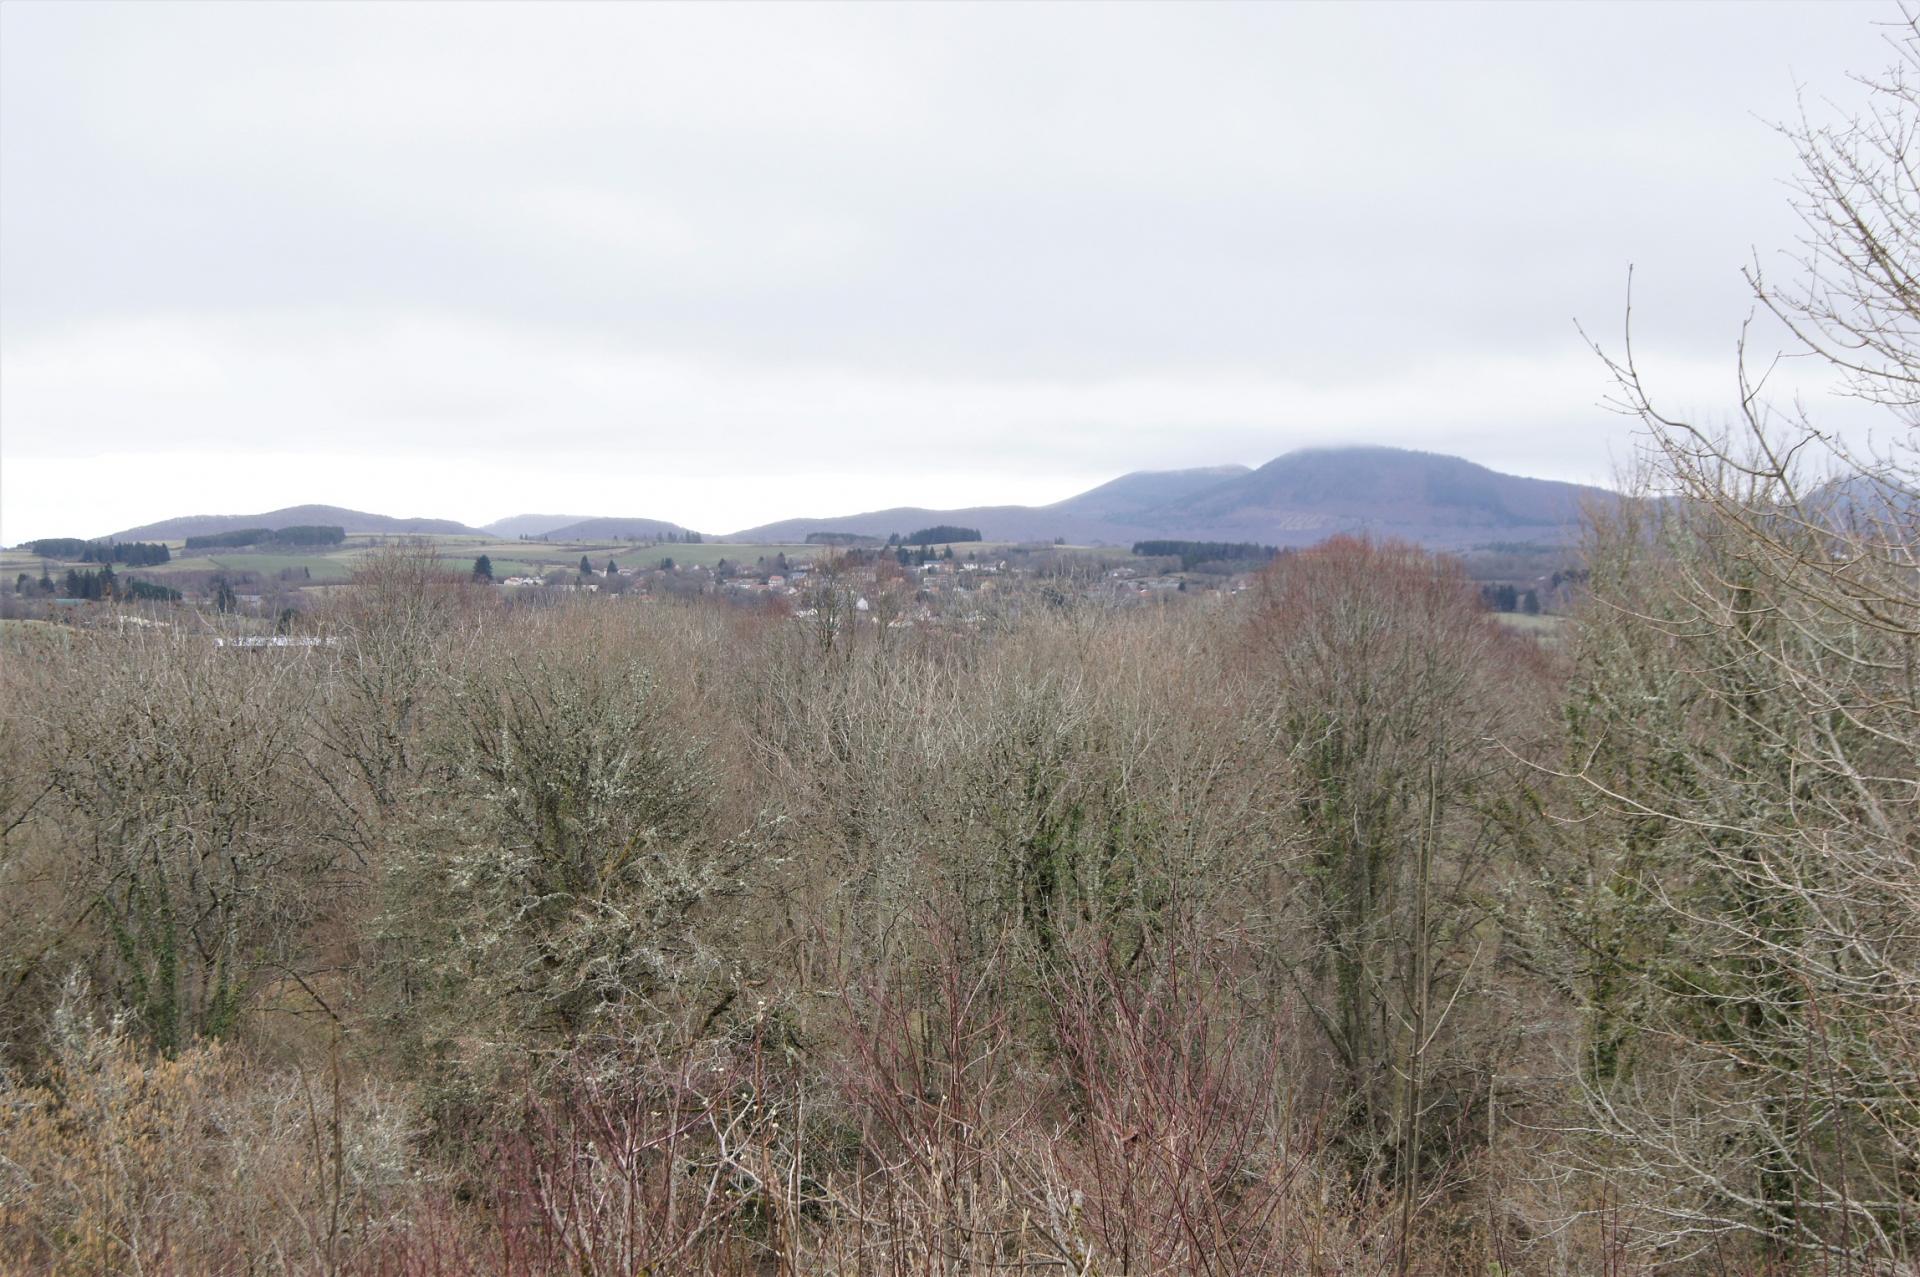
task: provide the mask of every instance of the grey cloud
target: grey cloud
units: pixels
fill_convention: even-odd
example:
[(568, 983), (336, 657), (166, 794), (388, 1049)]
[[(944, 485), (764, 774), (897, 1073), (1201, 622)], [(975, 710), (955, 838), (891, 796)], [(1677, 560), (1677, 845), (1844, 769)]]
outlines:
[[(1062, 462), (1091, 438), (1108, 466), (1262, 459), (1309, 432), (1406, 443), (1473, 412), (1471, 385), (1419, 380), (1423, 366), (1532, 360), (1543, 386), (1535, 421), (1564, 423), (1565, 470), (1600, 468), (1619, 424), (1587, 410), (1604, 388), (1570, 324), (1614, 325), (1634, 261), (1643, 318), (1677, 360), (1723, 360), (1746, 307), (1738, 267), (1791, 242), (1790, 153), (1764, 123), (1793, 111), (1796, 79), (1843, 95), (1846, 72), (1878, 66), (1880, 5), (1670, 6), (251, 6), (7, 6), (0, 17), (0, 360), (0, 439), (11, 453), (145, 446), (157, 432), (244, 451), (261, 445), (276, 377), (290, 396), (324, 395), (333, 447), (508, 448), (563, 413), (583, 436), (672, 449), (689, 464), (763, 452), (801, 430), (884, 447), (883, 430), (839, 422), (834, 395), (795, 394), (795, 385), (870, 386), (908, 435), (951, 422), (947, 396), (1018, 419), (973, 423), (1012, 473)], [(623, 364), (704, 368), (739, 392), (734, 434), (671, 440), (681, 408), (605, 371)], [(1504, 391), (1488, 388), (1487, 461), (1539, 452)], [(1188, 389), (1209, 408), (1170, 415), (1158, 399), (1131, 411), (1112, 389), (1145, 378)], [(1265, 383), (1312, 390), (1301, 411), (1351, 396), (1358, 420), (1278, 418)], [(38, 370), (75, 347), (101, 352), (76, 391), (49, 394)], [(142, 348), (216, 364), (156, 394)], [(1051, 434), (1012, 407), (1020, 388), (1058, 417)], [(1468, 402), (1403, 407), (1420, 385)]]

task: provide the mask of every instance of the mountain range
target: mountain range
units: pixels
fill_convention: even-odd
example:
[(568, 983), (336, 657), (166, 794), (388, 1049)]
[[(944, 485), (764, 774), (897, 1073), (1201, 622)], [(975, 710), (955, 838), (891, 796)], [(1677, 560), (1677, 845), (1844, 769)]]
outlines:
[[(1571, 539), (1586, 506), (1616, 499), (1605, 489), (1505, 474), (1453, 456), (1383, 447), (1297, 449), (1256, 468), (1236, 465), (1130, 473), (1065, 500), (1044, 506), (987, 506), (950, 509), (895, 507), (848, 515), (788, 519), (738, 531), (720, 539), (747, 542), (801, 542), (814, 533), (847, 533), (883, 537), (944, 523), (975, 528), (988, 540), (1123, 544), (1146, 539), (1206, 539), (1300, 546), (1343, 532), (1397, 537), (1442, 549), (1492, 541), (1556, 542)], [(526, 536), (585, 541), (664, 537), (687, 529), (657, 519), (521, 514), (475, 528), (450, 520), (399, 518), (312, 504), (245, 516), (201, 516), (168, 520), (114, 533), (115, 540), (170, 539), (253, 526), (338, 525), (353, 533)]]
[(989, 540), (1040, 540), (1124, 544), (1143, 539), (1208, 539), (1291, 545), (1311, 543), (1345, 531), (1397, 537), (1436, 547), (1454, 547), (1488, 541), (1563, 541), (1575, 534), (1585, 505), (1615, 499), (1604, 489), (1504, 474), (1456, 457), (1384, 447), (1298, 449), (1253, 470), (1243, 466), (1134, 472), (1062, 501), (1041, 507), (997, 506), (942, 510), (901, 507), (839, 517), (785, 520), (733, 533), (728, 541), (798, 541), (817, 531), (884, 536), (942, 523), (976, 528)]
[(652, 519), (529, 514), (515, 515), (475, 527), (449, 519), (402, 518), (326, 505), (302, 505), (247, 515), (207, 515), (179, 517), (111, 533), (110, 539), (118, 541), (173, 540), (253, 527), (338, 526), (349, 534), (494, 536), (507, 539), (544, 536), (563, 541), (582, 541), (663, 538), (668, 532), (685, 533), (679, 525)]

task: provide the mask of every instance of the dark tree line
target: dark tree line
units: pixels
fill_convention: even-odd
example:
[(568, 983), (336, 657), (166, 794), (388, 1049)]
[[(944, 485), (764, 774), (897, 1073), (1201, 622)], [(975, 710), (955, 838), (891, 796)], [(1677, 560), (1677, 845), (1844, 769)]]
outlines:
[(102, 567), (99, 571), (68, 569), (62, 582), (61, 595), (68, 598), (96, 601), (119, 598), (118, 581), (110, 564)]
[[(603, 538), (633, 544), (672, 543), (695, 544), (703, 543), (703, 535), (697, 532), (677, 530), (669, 530), (654, 536), (643, 536), (631, 535)], [(551, 533), (521, 534), (518, 539), (523, 542), (548, 543), (553, 539)], [(584, 537), (571, 537), (566, 539), (583, 541)]]
[(119, 581), (110, 564), (97, 571), (68, 569), (61, 583), (60, 592), (62, 597), (92, 601), (111, 600), (119, 597)]
[(235, 529), (227, 532), (186, 537), (184, 544), (186, 550), (244, 547), (254, 545), (272, 536), (272, 530), (266, 528)]
[(343, 527), (332, 525), (300, 525), (278, 529), (267, 540), (270, 544), (288, 546), (318, 546), (337, 545), (343, 543), (346, 535)]
[[(61, 597), (93, 601), (137, 600), (167, 602), (179, 602), (182, 596), (178, 590), (151, 582), (118, 576), (109, 562), (97, 570), (69, 569), (60, 583), (59, 592)], [(24, 593), (25, 573), (16, 582), (16, 589)]]
[(896, 534), (891, 535), (887, 544), (891, 546), (903, 545), (924, 547), (928, 545), (959, 542), (978, 542), (984, 540), (979, 529), (950, 525), (936, 525), (931, 527), (916, 530), (903, 536)]
[(135, 600), (176, 603), (182, 600), (182, 593), (176, 589), (141, 579), (129, 578), (122, 583), (123, 597)]
[(1252, 543), (1232, 543), (1207, 541), (1149, 540), (1134, 543), (1132, 554), (1144, 557), (1180, 557), (1183, 570), (1189, 571), (1202, 562), (1231, 562), (1236, 561), (1265, 562), (1274, 558), (1278, 552), (1277, 547)]
[(36, 556), (68, 562), (97, 563), (117, 563), (129, 566), (149, 566), (167, 563), (171, 558), (169, 548), (164, 543), (93, 541), (77, 538), (45, 538), (27, 543), (25, 548)]
[(280, 529), (258, 528), (237, 529), (226, 532), (186, 537), (185, 546), (187, 550), (249, 547), (257, 545), (300, 547), (328, 546), (343, 543), (346, 535), (343, 527), (330, 525), (298, 525)]
[(926, 546), (921, 546), (916, 549), (911, 549), (903, 545), (895, 551), (896, 562), (901, 566), (921, 566), (936, 560), (953, 560), (955, 556), (951, 545), (947, 545), (942, 552), (934, 552)]
[(1507, 613), (1522, 612), (1538, 615), (1541, 609), (1537, 591), (1533, 589), (1522, 591), (1515, 585), (1509, 583), (1481, 586), (1480, 596), (1483, 607), (1490, 611)]

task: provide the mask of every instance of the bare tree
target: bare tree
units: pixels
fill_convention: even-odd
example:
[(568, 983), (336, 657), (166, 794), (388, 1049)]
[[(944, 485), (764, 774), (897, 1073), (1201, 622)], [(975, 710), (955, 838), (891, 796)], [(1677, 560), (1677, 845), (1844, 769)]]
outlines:
[(540, 1062), (616, 1025), (696, 1027), (733, 976), (727, 953), (711, 941), (729, 921), (716, 903), (739, 894), (752, 847), (749, 835), (720, 826), (716, 776), (699, 734), (659, 675), (631, 654), (608, 656), (600, 630), (569, 609), (530, 620), (510, 639), (486, 647), (487, 668), (450, 679), (449, 706), (422, 748), (427, 779), (401, 819), (405, 835), (383, 866), (383, 907), (374, 928), (384, 1017), (392, 1030), (424, 1052), (424, 1071), (479, 1099), (496, 1081), (518, 1077), (529, 1052)]
[(111, 1003), (130, 1012), (157, 1048), (174, 1052), (196, 1037), (230, 1035), (262, 980), (302, 969), (309, 939), (304, 926), (324, 907), (312, 892), (333, 861), (299, 752), (311, 721), (316, 663), (301, 650), (260, 653), (218, 649), (202, 636), (136, 632), (89, 636), (67, 660), (65, 676), (38, 708), (47, 715), (42, 764), (50, 789), (46, 834), (56, 840), (68, 882), (62, 924)]
[(441, 559), (429, 543), (401, 541), (375, 550), (357, 567), (349, 585), (330, 596), (318, 626), (329, 645), (320, 650), (332, 664), (321, 684), (327, 697), (317, 725), (316, 774), (334, 800), (353, 854), (365, 865), (376, 857), (382, 829), (420, 776), (419, 742), (430, 710), (445, 693), (447, 667), (463, 663), (462, 649), (472, 643), (487, 603), (487, 594)]
[(1911, 1262), (1920, 1249), (1920, 645), (1920, 475), (1914, 464), (1920, 388), (1920, 195), (1911, 161), (1920, 114), (1920, 31), (1910, 17), (1893, 42), (1899, 65), (1868, 85), (1866, 109), (1838, 123), (1787, 125), (1801, 162), (1798, 207), (1807, 230), (1791, 283), (1752, 267), (1754, 296), (1855, 397), (1886, 409), (1889, 434), (1857, 448), (1796, 410), (1777, 409), (1743, 348), (1737, 426), (1722, 431), (1669, 414), (1643, 380), (1630, 340), (1608, 357), (1622, 407), (1646, 426), (1651, 506), (1602, 523), (1593, 545), (1595, 603), (1585, 627), (1572, 771), (1584, 785), (1590, 869), (1580, 929), (1592, 944), (1583, 991), (1593, 1010), (1580, 1080), (1594, 1140), (1581, 1147), (1655, 1254), (1679, 1264), (1716, 1238), (1746, 1235), (1777, 1254), (1814, 1253), (1842, 1266)]
[[(1274, 746), (1294, 759), (1296, 842), (1278, 880), (1276, 960), (1301, 992), (1339, 1062), (1344, 1141), (1363, 1182), (1396, 1186), (1409, 1213), (1420, 1195), (1421, 1167), (1442, 1155), (1439, 1112), (1451, 1119), (1486, 1095), (1494, 1036), (1475, 1041), (1460, 1007), (1489, 991), (1494, 963), (1497, 868), (1511, 862), (1510, 827), (1500, 814), (1519, 796), (1518, 770), (1501, 744), (1518, 736), (1537, 707), (1541, 656), (1529, 643), (1506, 633), (1480, 607), (1460, 568), (1414, 547), (1342, 539), (1277, 561), (1264, 580), (1249, 652), (1268, 682)], [(1401, 1218), (1402, 1259), (1412, 1219)], [(1302, 923), (1312, 941), (1296, 941)]]

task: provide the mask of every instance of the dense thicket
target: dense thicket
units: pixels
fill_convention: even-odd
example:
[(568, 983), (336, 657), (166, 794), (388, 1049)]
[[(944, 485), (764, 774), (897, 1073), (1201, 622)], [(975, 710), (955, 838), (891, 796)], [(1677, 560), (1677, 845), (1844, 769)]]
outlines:
[[(1882, 628), (1782, 595), (1752, 624), (1739, 598), (1737, 512), (1702, 499), (1594, 531), (1593, 604), (1556, 649), (1500, 628), (1458, 567), (1409, 547), (1345, 540), (1278, 559), (1253, 595), (1216, 610), (1045, 606), (955, 632), (784, 620), (718, 608), (575, 598), (551, 610), (516, 609), (419, 551), (389, 550), (313, 619), (338, 645), (237, 651), (184, 631), (85, 632), (8, 653), (3, 778), (7, 1090), (5, 1244), (13, 1267), (165, 1271), (818, 1271), (860, 1263), (966, 1273), (1013, 1261), (1070, 1272), (1577, 1272), (1911, 1257), (1916, 986), (1915, 722), (1891, 593), (1865, 595)], [(1846, 581), (1911, 582), (1888, 559)]]
[(1866, 457), (1746, 396), (1737, 433), (1711, 433), (1660, 412), (1629, 357), (1611, 364), (1648, 443), (1644, 491), (1588, 529), (1575, 614), (1544, 640), (1504, 628), (1457, 565), (1404, 545), (1344, 539), (1276, 558), (1243, 596), (1125, 609), (1042, 587), (950, 628), (880, 624), (856, 606), (888, 563), (819, 563), (805, 616), (577, 593), (521, 608), (417, 548), (388, 548), (303, 621), (332, 642), (243, 649), (188, 626), (33, 631), (0, 661), (0, 1265), (11, 1271), (186, 1273), (1542, 1273), (1900, 1274), (1920, 1263), (1920, 474), (1915, 456), (1920, 192), (1897, 156), (1914, 104), (1897, 80), (1864, 126), (1803, 131), (1811, 283), (1758, 294), (1895, 422), (1894, 448)]

